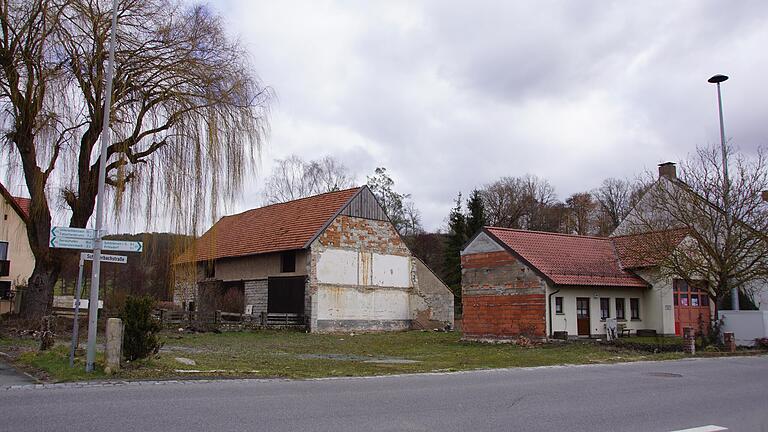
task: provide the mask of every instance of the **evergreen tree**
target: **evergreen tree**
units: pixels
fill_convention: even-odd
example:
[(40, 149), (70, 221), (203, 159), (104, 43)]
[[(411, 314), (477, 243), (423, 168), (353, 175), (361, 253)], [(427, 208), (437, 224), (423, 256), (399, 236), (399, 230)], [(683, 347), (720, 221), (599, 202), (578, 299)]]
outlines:
[(467, 209), (468, 213), (466, 217), (466, 236), (467, 240), (470, 239), (480, 231), (487, 223), (485, 213), (485, 209), (480, 191), (476, 189), (471, 192), (470, 198), (467, 201)]
[(449, 216), (448, 239), (444, 255), (445, 277), (445, 281), (454, 293), (457, 304), (461, 304), (461, 270), (460, 251), (467, 239), (467, 227), (466, 218), (462, 210), (462, 198), (460, 192), (455, 202), (456, 204)]

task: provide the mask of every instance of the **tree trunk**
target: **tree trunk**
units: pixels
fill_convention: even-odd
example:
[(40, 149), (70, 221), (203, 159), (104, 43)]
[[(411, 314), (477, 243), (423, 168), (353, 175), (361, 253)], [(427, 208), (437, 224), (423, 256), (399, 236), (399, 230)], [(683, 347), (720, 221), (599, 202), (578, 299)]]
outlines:
[(21, 306), (22, 316), (27, 319), (38, 320), (49, 313), (52, 307), (53, 295), (53, 289), (58, 277), (60, 270), (60, 263), (55, 260), (48, 262), (37, 260), (32, 274), (28, 281), (28, 288), (22, 293)]

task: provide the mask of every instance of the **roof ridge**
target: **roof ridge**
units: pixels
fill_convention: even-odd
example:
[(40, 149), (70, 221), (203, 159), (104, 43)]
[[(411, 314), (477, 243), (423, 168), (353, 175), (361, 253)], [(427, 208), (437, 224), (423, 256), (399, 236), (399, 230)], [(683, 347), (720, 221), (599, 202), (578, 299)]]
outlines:
[(500, 227), (488, 226), (483, 227), (489, 229), (493, 229), (497, 230), (517, 232), (542, 234), (574, 238), (584, 238), (602, 240), (610, 240), (612, 237), (606, 237), (594, 236), (575, 234), (570, 234), (554, 232), (534, 230), (519, 229)]
[(653, 230), (642, 232), (608, 237), (610, 239), (617, 239), (621, 238), (639, 236), (651, 234), (655, 234), (669, 232), (683, 231), (687, 231), (690, 229), (683, 227), (677, 228), (663, 229)]
[(367, 185), (354, 187), (333, 191), (325, 192), (318, 194), (278, 203), (274, 203), (266, 205), (245, 210), (239, 213), (235, 213), (230, 215), (224, 215), (220, 219), (242, 215), (253, 211), (265, 209), (271, 207), (279, 206), (306, 200), (320, 197), (325, 195), (341, 193), (344, 192), (348, 192), (352, 190), (358, 190)]

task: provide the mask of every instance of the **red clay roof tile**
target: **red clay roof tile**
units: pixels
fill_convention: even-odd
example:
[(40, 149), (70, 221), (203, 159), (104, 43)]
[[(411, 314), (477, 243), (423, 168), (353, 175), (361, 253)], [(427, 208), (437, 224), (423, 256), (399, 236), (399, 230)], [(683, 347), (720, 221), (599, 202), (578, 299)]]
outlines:
[(331, 192), (287, 202), (265, 206), (234, 215), (223, 217), (210, 229), (194, 242), (193, 246), (176, 259), (175, 263), (197, 262), (229, 257), (233, 257), (300, 249), (304, 248), (306, 243), (362, 188), (357, 187), (340, 191)]
[(485, 230), (558, 285), (574, 285), (632, 287), (648, 287), (647, 283), (637, 276), (623, 269), (620, 264), (611, 239), (604, 238), (490, 227)]
[(31, 200), (30, 198), (18, 197), (13, 197), (13, 198), (16, 202), (24, 214), (24, 216), (29, 217), (30, 208), (31, 204)]
[(630, 269), (656, 266), (684, 240), (688, 234), (688, 229), (681, 228), (672, 230), (658, 231), (620, 236), (612, 237), (616, 251), (623, 268)]

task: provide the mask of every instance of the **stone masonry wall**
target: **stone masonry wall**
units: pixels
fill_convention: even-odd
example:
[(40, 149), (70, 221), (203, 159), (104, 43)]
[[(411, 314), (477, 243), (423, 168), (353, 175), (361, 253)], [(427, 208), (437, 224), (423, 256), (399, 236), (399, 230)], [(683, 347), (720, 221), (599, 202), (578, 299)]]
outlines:
[(340, 215), (334, 220), (318, 239), (317, 243), (321, 246), (327, 248), (341, 248), (356, 249), (383, 254), (410, 256), (410, 252), (390, 222), (352, 217), (344, 215)]
[(244, 303), (247, 305), (253, 305), (252, 314), (258, 316), (263, 312), (267, 313), (268, 295), (268, 279), (260, 279), (256, 280), (252, 280), (244, 281)]
[(540, 338), (546, 337), (546, 282), (533, 271), (507, 251), (500, 251), (462, 255), (462, 295), (463, 309), (462, 324), (464, 337), (468, 339), (512, 339), (521, 335)]

